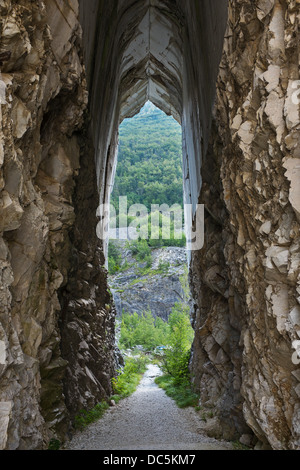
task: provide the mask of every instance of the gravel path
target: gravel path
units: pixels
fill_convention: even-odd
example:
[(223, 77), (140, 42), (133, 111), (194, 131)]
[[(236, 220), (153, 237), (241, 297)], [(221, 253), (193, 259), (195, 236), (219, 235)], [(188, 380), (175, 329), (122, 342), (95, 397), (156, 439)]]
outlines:
[(120, 401), (118, 405), (110, 408), (98, 422), (92, 424), (82, 432), (76, 433), (65, 450), (221, 450), (232, 449), (231, 443), (220, 442), (204, 435), (201, 429), (201, 422), (193, 408), (179, 409), (173, 400), (166, 395), (164, 391), (155, 384), (154, 378), (161, 373), (159, 367), (150, 364), (135, 393), (129, 397)]

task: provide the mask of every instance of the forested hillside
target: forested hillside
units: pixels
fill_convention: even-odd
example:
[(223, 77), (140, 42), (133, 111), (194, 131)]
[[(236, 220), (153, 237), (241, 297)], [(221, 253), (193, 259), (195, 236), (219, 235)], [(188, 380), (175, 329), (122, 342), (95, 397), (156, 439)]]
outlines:
[(183, 204), (182, 167), (181, 127), (174, 119), (155, 107), (152, 103), (148, 102), (138, 115), (130, 119), (125, 119), (120, 126), (119, 149), (118, 162), (114, 188), (112, 196), (112, 202), (116, 209), (118, 208), (119, 196), (128, 196), (128, 207), (137, 203), (145, 205), (150, 213), (151, 204)]

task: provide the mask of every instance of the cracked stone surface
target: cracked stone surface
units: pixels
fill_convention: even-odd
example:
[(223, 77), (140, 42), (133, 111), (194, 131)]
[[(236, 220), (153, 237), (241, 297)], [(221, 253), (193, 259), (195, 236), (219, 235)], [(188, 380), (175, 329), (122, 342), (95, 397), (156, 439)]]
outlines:
[[(299, 140), (299, 0), (192, 0), (117, 0), (109, 3), (102, 0), (45, 0), (41, 2), (2, 0), (0, 4), (0, 51), (2, 60), (0, 82), (0, 449), (46, 449), (51, 437), (63, 439), (78, 408), (90, 407), (111, 392), (110, 381), (115, 372), (114, 333), (115, 310), (107, 285), (105, 262), (106, 245), (95, 236), (101, 229), (97, 207), (109, 201), (117, 159), (119, 121), (138, 111), (148, 99), (181, 122), (183, 134), (183, 180), (185, 201), (191, 204), (195, 215), (197, 203), (206, 204), (204, 249), (190, 253), (190, 281), (194, 302), (191, 314), (195, 332), (191, 367), (195, 387), (201, 392), (202, 407), (215, 407), (215, 427), (211, 423), (209, 432), (226, 439), (248, 435), (259, 448), (300, 449), (299, 364), (293, 359), (300, 329), (299, 318), (300, 287), (299, 270)], [(190, 229), (195, 220), (187, 221)]]
[(293, 314), (299, 311), (299, 183), (299, 109), (299, 101), (290, 93), (298, 87), (299, 73), (299, 58), (297, 25), (299, 20), (299, 2), (292, 1), (280, 2), (275, 1), (246, 3), (229, 1), (228, 22), (219, 74), (210, 147), (202, 165), (203, 183), (199, 201), (206, 205), (206, 239), (204, 249), (192, 255), (191, 280), (195, 299), (194, 322), (196, 333), (192, 366), (196, 383), (200, 390), (203, 404), (217, 403), (223, 435), (231, 435), (233, 429), (229, 424), (230, 415), (240, 433), (245, 431), (241, 415), (263, 446), (278, 449), (298, 449), (300, 444), (299, 424), (299, 367), (292, 359), (294, 350), (292, 344), (299, 336), (299, 318)]

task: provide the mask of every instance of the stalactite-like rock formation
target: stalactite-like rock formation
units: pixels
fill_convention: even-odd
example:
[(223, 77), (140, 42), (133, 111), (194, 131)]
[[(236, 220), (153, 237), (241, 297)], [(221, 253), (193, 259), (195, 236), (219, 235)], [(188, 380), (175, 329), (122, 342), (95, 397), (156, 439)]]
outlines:
[(115, 368), (114, 343), (114, 311), (104, 268), (106, 246), (96, 235), (99, 204), (109, 201), (117, 157), (118, 127), (121, 120), (136, 113), (148, 99), (181, 122), (183, 134), (183, 175), (185, 203), (206, 205), (204, 249), (190, 252), (190, 280), (194, 303), (192, 320), (195, 331), (191, 368), (194, 386), (201, 392), (202, 407), (214, 409), (214, 417), (207, 425), (210, 434), (231, 439), (247, 434), (247, 439), (275, 449), (300, 449), (299, 367), (292, 358), (300, 329), (299, 284), (299, 57), (299, 0), (111, 0), (45, 0), (41, 2), (3, 0), (0, 4), (0, 249), (0, 449), (36, 449), (45, 447), (52, 436), (63, 440), (75, 415), (82, 408), (88, 408), (109, 395)]

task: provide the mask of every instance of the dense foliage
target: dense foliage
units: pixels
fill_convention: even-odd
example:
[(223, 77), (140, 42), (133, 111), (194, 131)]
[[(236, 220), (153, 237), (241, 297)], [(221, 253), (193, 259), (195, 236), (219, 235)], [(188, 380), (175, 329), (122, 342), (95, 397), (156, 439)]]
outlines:
[(139, 114), (130, 119), (125, 119), (120, 126), (119, 133), (119, 145), (118, 162), (112, 199), (113, 206), (118, 210), (119, 196), (127, 196), (129, 207), (134, 204), (144, 204), (150, 213), (151, 204), (167, 204), (171, 206), (175, 204), (183, 205), (182, 162), (182, 147), (181, 126), (172, 118), (148, 102)]
[(132, 348), (138, 345), (142, 346), (149, 351), (153, 351), (155, 348), (165, 344), (169, 329), (168, 324), (159, 318), (154, 318), (151, 313), (148, 311), (139, 316), (137, 313), (130, 314), (123, 312), (122, 317), (120, 343), (121, 348)]
[(119, 371), (119, 373), (116, 377), (112, 379), (112, 383), (114, 395), (111, 397), (117, 402), (123, 398), (130, 396), (135, 390), (140, 381), (142, 375), (146, 370), (148, 361), (146, 356), (140, 354), (135, 357), (127, 357), (125, 361), (125, 365), (123, 369)]
[[(182, 168), (182, 160), (181, 127), (172, 117), (168, 116), (148, 101), (139, 114), (130, 119), (125, 119), (120, 127), (118, 162), (111, 202), (115, 210), (111, 210), (110, 225), (112, 229), (125, 226), (130, 227), (129, 231), (133, 229), (137, 237), (147, 240), (149, 245), (154, 248), (165, 246), (186, 246), (186, 240), (184, 229)], [(127, 197), (127, 216), (120, 219), (119, 197)], [(112, 256), (109, 262), (113, 272), (118, 269), (119, 262)], [(137, 209), (137, 204), (142, 204), (146, 210), (141, 212)], [(128, 235), (130, 240), (135, 239), (131, 231)]]

